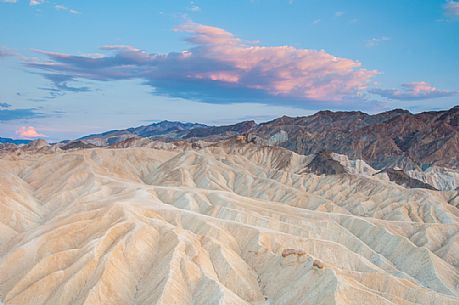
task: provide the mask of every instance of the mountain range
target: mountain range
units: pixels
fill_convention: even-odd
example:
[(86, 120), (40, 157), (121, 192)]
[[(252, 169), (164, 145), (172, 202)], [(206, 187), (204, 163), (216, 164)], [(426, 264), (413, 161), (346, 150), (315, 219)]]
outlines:
[(114, 144), (133, 137), (145, 137), (169, 139), (180, 139), (185, 137), (190, 130), (197, 128), (204, 128), (209, 127), (203, 124), (193, 123), (186, 123), (175, 121), (168, 121), (166, 120), (145, 126), (141, 126), (122, 130), (113, 130), (97, 134), (90, 135), (77, 139), (77, 141), (81, 141), (99, 146), (104, 146)]
[(246, 121), (232, 125), (220, 126), (209, 126), (202, 124), (164, 121), (145, 126), (120, 130), (115, 130), (83, 137), (75, 141), (98, 146), (110, 146), (134, 138), (146, 138), (168, 142), (179, 141), (217, 141), (237, 136), (245, 136), (248, 141), (263, 145), (271, 145), (283, 147), (298, 153), (305, 155), (327, 151), (346, 155), (353, 159), (361, 159), (378, 169), (389, 167), (414, 168), (419, 167), (425, 168), (433, 165), (444, 166), (455, 169), (459, 168), (459, 105), (446, 111), (426, 112), (414, 114), (402, 109), (397, 109), (377, 114), (368, 114), (361, 112), (341, 112), (321, 111), (313, 115), (300, 117), (290, 117), (284, 116), (268, 122), (257, 124), (253, 121)]
[(31, 142), (32, 142), (32, 140), (18, 139), (6, 138), (0, 137), (0, 144), (16, 144), (18, 145), (23, 144), (27, 144)]

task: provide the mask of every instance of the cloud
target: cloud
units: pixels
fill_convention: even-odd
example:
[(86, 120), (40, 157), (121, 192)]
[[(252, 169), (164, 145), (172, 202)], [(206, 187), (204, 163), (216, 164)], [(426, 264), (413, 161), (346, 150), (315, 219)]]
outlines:
[(63, 5), (59, 5), (59, 4), (54, 6), (56, 10), (61, 11), (62, 11), (72, 14), (80, 14), (80, 12), (74, 9), (69, 8)]
[[(0, 122), (5, 121), (9, 121), (22, 119), (26, 119), (41, 118), (46, 116), (42, 113), (38, 112), (35, 108), (26, 108), (14, 109), (10, 109), (10, 107), (4, 107), (0, 108)], [(9, 109), (4, 109), (4, 108), (8, 108)]]
[(197, 12), (201, 11), (201, 9), (197, 4), (192, 1), (191, 0), (189, 10), (192, 12)]
[(74, 87), (68, 84), (70, 82), (75, 81), (73, 77), (69, 75), (57, 74), (46, 73), (42, 73), (42, 76), (49, 80), (53, 83), (54, 87), (50, 88), (44, 87), (38, 88), (42, 90), (48, 91), (51, 96), (48, 97), (53, 98), (64, 95), (67, 92), (88, 92), (92, 90), (88, 87)]
[(17, 3), (17, 0), (0, 0), (0, 3), (13, 3), (11, 4)]
[(44, 0), (30, 0), (29, 3), (30, 6), (34, 6), (42, 4), (46, 1)]
[(403, 84), (401, 85), (402, 89), (373, 89), (369, 92), (391, 99), (400, 100), (418, 100), (436, 98), (447, 97), (452, 96), (459, 95), (459, 91), (455, 91), (441, 90), (436, 88), (427, 82), (422, 81), (420, 82), (415, 82)]
[(8, 57), (13, 56), (16, 54), (13, 51), (6, 48), (0, 46), (0, 57)]
[(17, 136), (18, 135), (25, 138), (32, 138), (43, 137), (47, 137), (43, 134), (38, 133), (36, 129), (34, 127), (30, 126), (22, 126), (21, 128), (20, 126), (16, 132)]
[(0, 108), (9, 108), (13, 105), (7, 103), (0, 103)]
[(448, 1), (444, 6), (445, 13), (448, 15), (459, 15), (459, 2), (457, 1)]
[(382, 37), (372, 38), (366, 41), (366, 47), (370, 48), (375, 47), (380, 45), (381, 43), (386, 42), (392, 40), (388, 37), (384, 36)]
[(189, 22), (179, 26), (176, 31), (190, 33), (186, 40), (194, 46), (185, 51), (162, 54), (149, 53), (131, 46), (121, 45), (103, 46), (102, 50), (111, 52), (111, 55), (73, 55), (44, 51), (37, 51), (47, 59), (30, 59), (25, 62), (28, 66), (37, 69), (61, 91), (85, 91), (89, 88), (74, 88), (67, 85), (68, 80), (83, 79), (104, 81), (138, 79), (144, 80), (145, 84), (153, 87), (156, 94), (193, 99), (209, 102), (228, 102), (255, 101), (268, 103), (273, 100), (281, 100), (287, 103), (291, 100), (298, 104), (318, 101), (343, 103), (347, 100), (359, 99), (371, 80), (379, 72), (362, 68), (361, 63), (351, 59), (337, 57), (322, 50), (300, 49), (288, 46), (259, 46), (242, 40), (231, 33), (219, 28)]
[(335, 11), (335, 16), (337, 17), (341, 17), (346, 13), (342, 11), (337, 11), (336, 13)]

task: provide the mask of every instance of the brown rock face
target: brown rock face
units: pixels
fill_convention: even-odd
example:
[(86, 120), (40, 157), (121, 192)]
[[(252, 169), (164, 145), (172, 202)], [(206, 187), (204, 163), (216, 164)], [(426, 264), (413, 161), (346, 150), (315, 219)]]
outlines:
[(317, 154), (314, 158), (306, 167), (305, 171), (318, 175), (337, 175), (346, 173), (346, 169), (338, 161), (334, 160), (329, 152), (322, 152)]
[(61, 147), (61, 149), (66, 150), (75, 149), (79, 149), (92, 148), (97, 147), (94, 145), (89, 143), (85, 143), (81, 141), (76, 141), (74, 142), (70, 142), (70, 143), (65, 145)]
[(379, 168), (397, 165), (403, 167), (425, 164), (434, 164), (459, 169), (459, 105), (447, 111), (412, 114), (407, 111), (398, 109), (383, 113), (371, 115), (360, 112), (339, 112), (321, 111), (311, 116), (294, 118), (284, 117), (265, 123), (261, 124), (251, 132), (251, 136), (257, 138), (259, 143), (269, 143), (271, 139), (281, 136), (283, 137), (274, 144), (302, 154), (310, 154), (325, 151), (329, 151), (347, 155), (352, 159), (363, 159), (374, 167)]
[(390, 180), (402, 186), (409, 188), (423, 188), (433, 190), (437, 190), (437, 189), (430, 185), (419, 180), (409, 177), (403, 170), (387, 169), (383, 171), (386, 172)]
[(188, 134), (184, 138), (188, 139), (191, 138), (203, 138), (207, 137), (214, 138), (222, 138), (240, 135), (246, 133), (256, 126), (256, 123), (253, 121), (245, 121), (240, 123), (232, 125), (218, 126), (209, 126), (191, 129)]

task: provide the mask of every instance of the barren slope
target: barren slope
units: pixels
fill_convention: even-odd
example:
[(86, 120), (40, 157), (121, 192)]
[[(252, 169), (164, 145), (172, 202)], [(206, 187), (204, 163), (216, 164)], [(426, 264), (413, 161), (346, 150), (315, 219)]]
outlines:
[(317, 175), (307, 170), (314, 156), (302, 156), (281, 148), (221, 144), (200, 149), (164, 147), (164, 150), (151, 148), (90, 149), (50, 152), (12, 152), (0, 158), (0, 300), (7, 304), (102, 304), (118, 305), (184, 304), (459, 304), (459, 209), (448, 203), (456, 194), (424, 189), (409, 189), (392, 182), (383, 175), (373, 175), (376, 171), (362, 161), (354, 162), (335, 155), (346, 170), (336, 175)]

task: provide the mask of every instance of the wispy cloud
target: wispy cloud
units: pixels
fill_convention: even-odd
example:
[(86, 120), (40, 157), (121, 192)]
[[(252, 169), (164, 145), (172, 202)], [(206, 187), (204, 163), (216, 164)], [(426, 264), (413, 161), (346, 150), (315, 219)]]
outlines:
[(341, 17), (345, 15), (345, 12), (341, 11), (337, 11), (336, 13), (335, 11), (335, 16), (337, 17)]
[[(56, 4), (55, 6), (54, 4), (54, 8), (59, 11), (63, 11), (72, 14), (80, 14), (80, 12), (79, 11), (68, 7), (61, 4)], [(46, 2), (46, 0), (29, 0), (29, 5), (32, 6), (37, 6), (42, 4)], [(0, 0), (0, 3), (17, 3), (17, 0)]]
[(14, 56), (15, 54), (15, 52), (11, 50), (0, 46), (0, 57), (5, 57)]
[(457, 1), (448, 1), (444, 6), (445, 13), (448, 15), (454, 15), (459, 16), (459, 2)]
[(367, 41), (365, 45), (366, 45), (366, 47), (370, 48), (378, 46), (383, 43), (391, 40), (391, 38), (384, 36), (380, 37), (372, 38), (368, 40)]
[(32, 59), (25, 63), (30, 67), (44, 71), (44, 76), (53, 82), (59, 91), (85, 91), (89, 88), (76, 88), (68, 86), (66, 82), (77, 79), (87, 79), (104, 81), (134, 79), (143, 79), (147, 85), (152, 86), (156, 94), (160, 94), (212, 102), (265, 101), (271, 99), (283, 99), (287, 104), (289, 99), (306, 103), (313, 101), (344, 102), (348, 99), (359, 98), (361, 92), (367, 88), (369, 82), (378, 72), (364, 69), (358, 61), (334, 56), (322, 50), (299, 49), (287, 46), (269, 47), (255, 45), (242, 40), (231, 33), (219, 28), (189, 22), (180, 26), (175, 30), (192, 34), (186, 40), (195, 46), (185, 51), (162, 54), (151, 54), (131, 46), (118, 45), (104, 46), (102, 50), (114, 52), (111, 56), (80, 56), (44, 51), (37, 51), (46, 56), (47, 60)]
[(417, 100), (437, 98), (453, 96), (459, 95), (459, 92), (457, 91), (442, 90), (435, 87), (429, 83), (422, 81), (420, 82), (415, 82), (403, 84), (401, 85), (401, 89), (372, 89), (370, 92), (381, 96), (387, 98), (397, 100)]
[(201, 9), (195, 2), (191, 1), (190, 4), (189, 10), (192, 12), (197, 12), (201, 11)]
[(0, 103), (0, 108), (9, 108), (13, 105), (7, 103)]
[(61, 11), (62, 11), (72, 14), (80, 14), (80, 12), (74, 9), (67, 7), (63, 5), (62, 5), (59, 4), (54, 6), (56, 10)]
[(30, 0), (29, 3), (30, 6), (34, 6), (42, 4), (46, 1), (44, 0)]
[(26, 108), (12, 109), (9, 107), (4, 107), (0, 108), (0, 122), (5, 121), (10, 121), (24, 119), (42, 118), (46, 116), (42, 113), (38, 112), (37, 109), (33, 108)]
[(42, 87), (38, 89), (44, 90), (49, 92), (49, 98), (53, 98), (64, 95), (67, 92), (88, 92), (92, 90), (88, 87), (76, 87), (69, 85), (70, 82), (74, 82), (76, 80), (72, 76), (68, 75), (58, 74), (46, 73), (42, 73), (42, 76), (49, 80), (53, 83), (53, 87)]
[(21, 137), (30, 139), (35, 138), (42, 137), (46, 137), (45, 135), (40, 133), (32, 126), (20, 126), (16, 132), (17, 135)]

